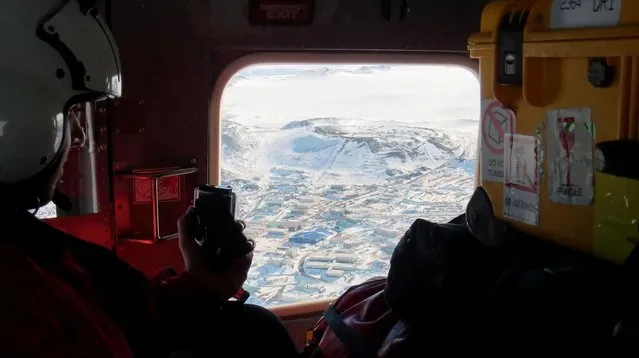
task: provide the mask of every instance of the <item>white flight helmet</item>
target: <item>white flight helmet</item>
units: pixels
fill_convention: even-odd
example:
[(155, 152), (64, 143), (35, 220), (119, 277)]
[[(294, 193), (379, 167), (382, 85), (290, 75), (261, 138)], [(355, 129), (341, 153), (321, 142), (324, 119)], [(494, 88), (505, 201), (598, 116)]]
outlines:
[(65, 115), (72, 104), (121, 96), (121, 69), (118, 50), (109, 29), (98, 14), (94, 1), (72, 0), (0, 0), (0, 184), (15, 183), (28, 179), (43, 171), (60, 157), (64, 144), (69, 142), (69, 129)]

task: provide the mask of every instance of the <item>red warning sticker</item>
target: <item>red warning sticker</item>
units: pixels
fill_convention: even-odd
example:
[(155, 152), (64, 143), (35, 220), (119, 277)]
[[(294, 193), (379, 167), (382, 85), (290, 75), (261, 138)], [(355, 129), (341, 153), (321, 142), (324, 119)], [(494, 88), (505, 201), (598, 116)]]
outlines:
[(313, 21), (314, 5), (314, 0), (252, 0), (250, 3), (250, 23), (258, 25), (304, 25), (309, 24)]
[[(160, 178), (158, 181), (158, 197), (160, 202), (174, 201), (178, 201), (181, 199), (180, 190), (180, 178), (176, 176)], [(152, 179), (136, 179), (134, 181), (134, 204), (144, 204), (152, 202)], [(163, 169), (153, 169), (153, 171), (158, 171)], [(143, 174), (141, 171), (136, 174)], [(173, 168), (164, 168), (168, 170)]]

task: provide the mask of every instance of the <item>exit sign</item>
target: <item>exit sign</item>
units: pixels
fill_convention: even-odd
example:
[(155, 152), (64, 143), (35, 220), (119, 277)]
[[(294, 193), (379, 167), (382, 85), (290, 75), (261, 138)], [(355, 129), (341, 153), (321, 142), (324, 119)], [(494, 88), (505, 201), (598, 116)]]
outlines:
[(306, 25), (312, 23), (314, 8), (314, 0), (250, 0), (249, 6), (250, 8), (250, 23), (257, 25)]

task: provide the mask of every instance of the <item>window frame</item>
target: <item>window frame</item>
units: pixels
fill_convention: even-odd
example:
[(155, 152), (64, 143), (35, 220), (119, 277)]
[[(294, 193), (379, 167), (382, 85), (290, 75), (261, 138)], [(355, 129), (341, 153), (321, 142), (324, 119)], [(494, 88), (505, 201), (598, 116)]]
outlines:
[[(468, 53), (420, 53), (392, 52), (372, 53), (368, 52), (340, 53), (310, 52), (278, 52), (276, 53), (255, 53), (243, 56), (229, 63), (217, 78), (214, 86), (209, 109), (208, 134), (208, 170), (207, 174), (208, 182), (212, 185), (220, 185), (221, 179), (221, 105), (223, 93), (228, 83), (236, 73), (250, 66), (259, 65), (291, 63), (308, 64), (341, 64), (372, 65), (376, 64), (405, 65), (432, 65), (457, 66), (470, 71), (481, 84), (479, 73), (479, 62), (468, 57)], [(267, 308), (282, 318), (315, 315), (323, 313), (327, 306), (337, 298), (312, 300), (269, 307)], [(475, 186), (479, 186), (479, 159), (475, 169)], [(479, 155), (479, 144), (478, 140), (477, 154)]]

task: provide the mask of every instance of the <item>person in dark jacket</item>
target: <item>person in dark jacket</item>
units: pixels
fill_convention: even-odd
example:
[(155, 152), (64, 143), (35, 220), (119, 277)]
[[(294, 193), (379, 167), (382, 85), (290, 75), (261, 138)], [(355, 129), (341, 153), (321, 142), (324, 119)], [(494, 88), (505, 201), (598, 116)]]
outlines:
[[(160, 340), (154, 347), (163, 352), (180, 352), (180, 357), (297, 357), (298, 353), (283, 324), (269, 311), (261, 307), (242, 303), (247, 297), (241, 288), (246, 279), (252, 260), (255, 243), (243, 234), (245, 226), (243, 222), (234, 220), (229, 211), (219, 212), (207, 220), (208, 229), (217, 234), (206, 239), (215, 241), (208, 248), (212, 255), (198, 246), (193, 239), (179, 241), (188, 272), (201, 272), (199, 276), (173, 281), (166, 285), (158, 303), (159, 313), (157, 322), (161, 330), (154, 336)], [(195, 214), (192, 208), (178, 222), (180, 237), (194, 238)], [(166, 330), (165, 327), (179, 327), (179, 329)], [(185, 290), (191, 291), (189, 295), (183, 294)], [(193, 285), (192, 279), (200, 280)], [(229, 301), (233, 296), (239, 300)]]
[[(0, 1), (0, 70), (3, 79), (0, 86), (0, 268), (3, 278), (0, 294), (0, 357), (100, 357), (119, 358), (179, 355), (184, 352), (209, 354), (194, 346), (202, 342), (187, 341), (182, 331), (196, 332), (202, 340), (216, 340), (225, 346), (218, 357), (232, 351), (237, 356), (251, 356), (259, 344), (266, 348), (261, 355), (287, 357), (296, 353), (282, 323), (267, 310), (247, 305), (236, 305), (233, 310), (226, 308), (227, 297), (242, 286), (251, 260), (251, 250), (231, 258), (223, 269), (212, 271), (185, 224), (193, 215), (190, 210), (179, 220), (180, 244), (187, 271), (179, 275), (168, 270), (154, 279), (149, 279), (107, 249), (81, 240), (54, 228), (36, 218), (30, 211), (43, 206), (52, 200), (70, 148), (84, 143), (84, 132), (70, 109), (77, 104), (121, 95), (121, 77), (117, 46), (91, 1), (83, 0)], [(233, 347), (227, 346), (243, 340), (236, 337), (223, 342), (216, 336), (228, 330), (252, 343)], [(205, 320), (180, 320), (186, 308), (189, 314), (209, 318)], [(210, 310), (215, 311), (215, 315), (201, 314)], [(224, 329), (237, 324), (239, 329)]]

